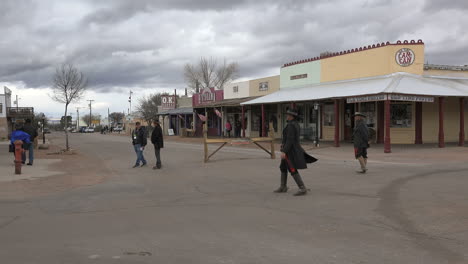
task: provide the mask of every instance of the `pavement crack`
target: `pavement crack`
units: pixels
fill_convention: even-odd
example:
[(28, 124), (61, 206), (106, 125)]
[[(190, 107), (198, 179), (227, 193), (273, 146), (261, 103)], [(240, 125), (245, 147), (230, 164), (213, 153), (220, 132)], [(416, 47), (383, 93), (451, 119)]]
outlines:
[(0, 229), (2, 229), (6, 227), (19, 219), (20, 219), (20, 216), (15, 216), (5, 222), (1, 224), (0, 225)]

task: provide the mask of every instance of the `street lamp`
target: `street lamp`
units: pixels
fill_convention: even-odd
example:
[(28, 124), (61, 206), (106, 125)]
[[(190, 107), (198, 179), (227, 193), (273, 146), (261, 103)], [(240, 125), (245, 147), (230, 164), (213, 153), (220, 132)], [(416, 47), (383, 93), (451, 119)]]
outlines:
[(43, 112), (41, 116), (42, 120), (42, 132), (43, 140), (43, 144), (45, 144), (45, 136), (44, 129), (45, 119), (45, 115)]

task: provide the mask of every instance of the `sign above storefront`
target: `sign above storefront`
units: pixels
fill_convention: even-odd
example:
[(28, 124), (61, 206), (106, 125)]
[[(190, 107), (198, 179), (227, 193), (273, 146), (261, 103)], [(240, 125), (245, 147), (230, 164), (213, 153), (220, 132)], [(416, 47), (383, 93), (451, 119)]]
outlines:
[(385, 94), (382, 94), (378, 95), (373, 95), (357, 97), (353, 97), (347, 98), (347, 102), (348, 104), (353, 103), (367, 102), (378, 101), (383, 101), (387, 100), (387, 95)]
[(205, 88), (207, 89), (203, 89), (200, 93), (196, 94), (193, 95), (192, 99), (192, 103), (194, 107), (198, 106), (207, 105), (214, 102), (223, 100), (224, 96), (223, 90), (216, 90), (213, 88)]
[(422, 102), (433, 103), (434, 101), (434, 97), (426, 96), (420, 96), (408, 95), (394, 94), (390, 94), (389, 96), (390, 98), (388, 99), (395, 101), (405, 101), (418, 102)]
[(378, 95), (373, 95), (357, 97), (353, 97), (347, 98), (347, 102), (348, 104), (353, 103), (370, 102), (375, 101), (383, 101), (387, 100), (396, 101), (420, 102), (434, 103), (434, 97), (426, 96), (409, 95), (397, 94), (380, 94)]
[(415, 54), (412, 49), (406, 48), (402, 48), (396, 52), (395, 59), (397, 64), (403, 67), (405, 67), (409, 66), (413, 64), (415, 60)]
[(176, 103), (175, 96), (165, 95), (163, 96), (161, 96), (161, 106), (163, 110), (168, 110), (177, 108), (176, 107)]

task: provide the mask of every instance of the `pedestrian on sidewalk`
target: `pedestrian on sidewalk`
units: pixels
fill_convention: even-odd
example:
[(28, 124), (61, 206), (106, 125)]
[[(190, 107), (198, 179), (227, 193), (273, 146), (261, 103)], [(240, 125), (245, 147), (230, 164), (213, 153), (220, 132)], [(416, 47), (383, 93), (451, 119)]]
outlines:
[(300, 169), (307, 169), (307, 163), (312, 163), (318, 160), (307, 154), (300, 145), (300, 127), (297, 121), (298, 113), (296, 109), (288, 109), (287, 113), (287, 124), (283, 131), (282, 137), (281, 154), (281, 162), (280, 166), (281, 176), (281, 186), (273, 192), (280, 193), (284, 193), (288, 191), (287, 182), (287, 176), (289, 171), (299, 188), (299, 190), (293, 195), (298, 196), (304, 195), (308, 192), (298, 171)]
[(366, 116), (359, 112), (354, 113), (355, 123), (355, 127), (353, 133), (353, 140), (354, 146), (355, 158), (359, 161), (361, 169), (356, 172), (360, 173), (364, 173), (363, 174), (367, 172), (367, 160), (368, 158), (367, 153), (367, 149), (369, 146), (369, 135), (368, 128), (365, 122)]
[(154, 146), (156, 159), (156, 166), (153, 167), (153, 169), (161, 169), (162, 166), (161, 161), (160, 151), (164, 146), (162, 129), (158, 120), (153, 121), (154, 129), (151, 136), (151, 141)]
[[(29, 161), (26, 165), (32, 166), (33, 165), (34, 155), (34, 143), (35, 139), (38, 135), (37, 129), (36, 128), (32, 126), (32, 122), (31, 119), (26, 119), (24, 127), (23, 126), (23, 131), (30, 135), (30, 142), (29, 144), (25, 143), (24, 145), (24, 149), (28, 151), (28, 155)], [(23, 163), (25, 163), (26, 159), (26, 153), (24, 153), (23, 159)]]
[[(22, 149), (23, 147), (22, 156), (22, 164), (25, 164), (26, 157), (25, 155), (25, 151), (24, 151), (26, 146), (31, 143), (30, 139), (30, 135), (22, 130), (23, 128), (22, 124), (16, 122), (15, 126), (15, 130), (11, 133), (10, 140), (10, 144), (11, 144), (10, 148), (15, 149), (14, 143), (16, 140), (20, 140), (23, 142)], [(15, 156), (15, 151), (13, 151), (13, 155)]]
[(229, 139), (231, 137), (232, 125), (229, 119), (225, 125), (226, 132)]
[(143, 153), (144, 149), (147, 144), (146, 128), (143, 125), (142, 127), (140, 122), (136, 122), (136, 127), (134, 131), (133, 129), (132, 136), (132, 143), (137, 156), (137, 159), (135, 164), (132, 168), (140, 167), (140, 162), (142, 162), (141, 167), (148, 165), (144, 157)]
[(241, 123), (239, 119), (237, 119), (235, 123), (235, 136), (236, 138), (240, 138), (241, 136), (242, 123)]

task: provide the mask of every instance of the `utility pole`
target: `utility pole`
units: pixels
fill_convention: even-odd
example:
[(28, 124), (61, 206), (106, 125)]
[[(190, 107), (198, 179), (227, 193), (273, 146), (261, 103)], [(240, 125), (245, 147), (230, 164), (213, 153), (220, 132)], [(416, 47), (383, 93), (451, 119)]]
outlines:
[(96, 100), (86, 100), (89, 101), (90, 116), (89, 119), (89, 126), (93, 125), (92, 124), (92, 102)]
[(128, 99), (129, 105), (128, 113), (130, 116), (131, 111), (131, 107), (132, 97), (133, 92), (131, 90), (130, 92), (129, 101)]

